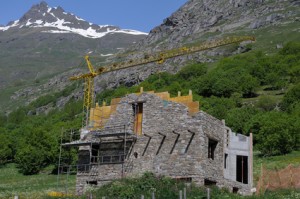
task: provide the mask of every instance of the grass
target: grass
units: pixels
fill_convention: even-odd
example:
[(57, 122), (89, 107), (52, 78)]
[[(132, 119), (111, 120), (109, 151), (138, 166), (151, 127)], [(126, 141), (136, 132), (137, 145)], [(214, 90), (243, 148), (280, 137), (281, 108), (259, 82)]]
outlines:
[[(49, 168), (37, 175), (25, 176), (19, 173), (17, 168), (15, 164), (9, 164), (0, 167), (0, 199), (4, 199), (13, 198), (14, 195), (18, 195), (20, 198), (29, 199), (41, 198), (51, 191), (57, 191), (57, 175), (51, 175), (51, 168)], [(69, 179), (68, 179), (70, 191), (74, 191), (75, 187), (75, 176), (69, 176)], [(60, 190), (64, 189), (64, 186), (60, 185)], [(62, 176), (63, 180), (65, 180), (65, 176)]]

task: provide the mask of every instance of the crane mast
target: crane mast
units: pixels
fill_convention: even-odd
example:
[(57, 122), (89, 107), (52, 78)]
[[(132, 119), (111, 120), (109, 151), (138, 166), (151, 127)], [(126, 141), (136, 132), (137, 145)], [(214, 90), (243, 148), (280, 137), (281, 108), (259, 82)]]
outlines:
[(159, 64), (163, 64), (165, 60), (176, 57), (206, 50), (212, 49), (218, 47), (241, 42), (246, 41), (255, 41), (255, 38), (251, 36), (237, 36), (233, 37), (228, 37), (202, 43), (196, 46), (186, 46), (169, 50), (159, 52), (154, 54), (148, 55), (143, 58), (139, 59), (130, 60), (122, 62), (118, 62), (103, 66), (96, 70), (95, 71), (89, 59), (89, 56), (84, 56), (88, 66), (89, 73), (84, 74), (77, 76), (70, 77), (70, 80), (77, 80), (84, 79), (85, 81), (84, 91), (83, 116), (83, 124), (82, 122), (83, 127), (88, 127), (89, 117), (89, 113), (90, 109), (94, 103), (93, 104), (94, 96), (94, 77), (106, 73), (113, 71), (119, 70), (136, 66), (155, 62)]

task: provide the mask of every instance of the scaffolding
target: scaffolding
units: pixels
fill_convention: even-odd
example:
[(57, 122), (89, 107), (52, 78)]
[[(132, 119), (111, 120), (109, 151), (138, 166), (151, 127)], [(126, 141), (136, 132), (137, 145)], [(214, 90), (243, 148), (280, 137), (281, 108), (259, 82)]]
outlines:
[[(114, 164), (122, 164), (121, 177), (125, 177), (125, 162), (130, 155), (137, 136), (130, 131), (127, 124), (118, 124), (105, 127), (105, 128), (89, 130), (85, 137), (83, 135), (82, 130), (62, 130), (58, 167), (57, 172), (57, 189), (61, 192), (68, 194), (74, 191), (68, 187), (70, 183), (69, 181), (70, 175), (83, 176), (88, 177), (89, 181), (87, 183), (95, 186), (99, 180), (99, 168), (101, 165)], [(116, 154), (106, 153), (106, 147), (110, 145), (118, 146), (116, 150)], [(74, 154), (75, 150), (77, 152), (76, 156)], [(75, 157), (78, 156), (79, 162)]]

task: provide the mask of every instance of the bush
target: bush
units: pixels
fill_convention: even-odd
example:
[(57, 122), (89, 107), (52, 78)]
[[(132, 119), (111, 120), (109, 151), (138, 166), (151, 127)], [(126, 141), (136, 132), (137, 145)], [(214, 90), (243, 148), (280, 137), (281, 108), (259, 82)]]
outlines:
[(58, 145), (56, 138), (52, 137), (55, 135), (48, 134), (45, 129), (36, 128), (32, 127), (29, 127), (26, 137), (21, 141), (20, 145), (17, 150), (15, 158), (17, 165), (20, 170), (20, 172), (26, 175), (36, 174), (43, 168), (53, 163), (57, 155), (58, 150), (57, 143)]
[(300, 101), (300, 83), (299, 83), (296, 85), (285, 94), (283, 99), (281, 105), (280, 105), (283, 110), (287, 111), (291, 111), (294, 104), (299, 103)]
[(177, 73), (177, 76), (181, 79), (185, 81), (195, 79), (193, 78), (197, 78), (207, 73), (207, 67), (203, 64), (192, 64), (184, 67)]
[(276, 99), (274, 97), (266, 95), (264, 95), (260, 97), (256, 105), (259, 108), (265, 111), (269, 111), (274, 110), (277, 105)]
[(293, 120), (290, 115), (281, 112), (273, 111), (272, 112), (264, 113), (252, 118), (252, 119), (249, 123), (247, 131), (249, 132), (252, 131), (254, 135), (254, 139), (258, 148), (264, 156), (278, 155), (290, 153), (295, 147), (295, 133), (299, 132), (300, 129), (296, 129), (299, 128), (293, 124)]
[(214, 97), (209, 98), (205, 98), (205, 101), (208, 103), (203, 103), (209, 105), (206, 107), (202, 106), (203, 109), (208, 113), (217, 118), (221, 120), (226, 118), (228, 111), (236, 107), (236, 103), (233, 99), (229, 98), (219, 98), (212, 96)]
[(248, 135), (249, 133), (246, 126), (247, 122), (253, 118), (257, 113), (258, 115), (258, 110), (248, 107), (244, 107), (242, 108), (234, 108), (228, 111), (226, 117), (226, 125), (230, 127), (234, 132), (242, 134)]
[(10, 147), (11, 144), (9, 140), (5, 134), (4, 129), (0, 128), (0, 165), (7, 163), (10, 159), (11, 160), (13, 155), (12, 154), (12, 149)]
[(45, 155), (39, 151), (41, 150), (37, 148), (30, 145), (25, 145), (27, 146), (23, 146), (21, 150), (20, 149), (16, 155), (16, 163), (17, 163), (21, 173), (22, 173), (25, 175), (29, 175), (36, 174), (40, 171), (43, 166), (44, 159), (43, 155)]

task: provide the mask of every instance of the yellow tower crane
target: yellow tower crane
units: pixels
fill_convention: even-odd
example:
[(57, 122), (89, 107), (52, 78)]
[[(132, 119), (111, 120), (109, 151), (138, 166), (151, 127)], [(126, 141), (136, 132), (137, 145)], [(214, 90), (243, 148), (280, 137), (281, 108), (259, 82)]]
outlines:
[(145, 64), (155, 62), (161, 64), (167, 59), (193, 53), (210, 49), (226, 45), (243, 42), (244, 41), (255, 41), (255, 38), (251, 36), (236, 36), (234, 37), (228, 37), (202, 43), (196, 46), (187, 47), (182, 47), (164, 51), (150, 55), (145, 56), (144, 58), (115, 63), (100, 67), (99, 69), (95, 70), (92, 65), (90, 61), (89, 56), (85, 56), (85, 60), (86, 60), (89, 71), (89, 73), (71, 77), (70, 76), (70, 80), (78, 80), (83, 79), (85, 80), (84, 93), (83, 111), (84, 115), (83, 116), (83, 127), (88, 127), (89, 115), (89, 111), (93, 104), (94, 92), (94, 77), (109, 72), (127, 68)]

